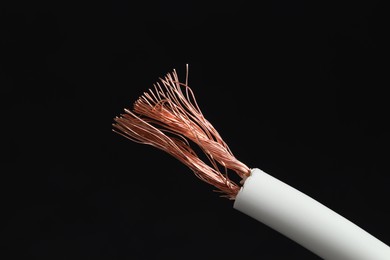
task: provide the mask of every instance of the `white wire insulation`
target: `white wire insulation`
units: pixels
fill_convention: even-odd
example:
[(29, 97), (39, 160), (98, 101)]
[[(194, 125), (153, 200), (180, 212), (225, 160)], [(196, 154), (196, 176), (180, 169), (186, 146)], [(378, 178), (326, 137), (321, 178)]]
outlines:
[(323, 259), (332, 260), (390, 260), (390, 247), (350, 221), (317, 201), (294, 188), (262, 171), (256, 168), (252, 170), (251, 174), (245, 181), (243, 186), (239, 192), (234, 203), (234, 208), (272, 228), (311, 251)]

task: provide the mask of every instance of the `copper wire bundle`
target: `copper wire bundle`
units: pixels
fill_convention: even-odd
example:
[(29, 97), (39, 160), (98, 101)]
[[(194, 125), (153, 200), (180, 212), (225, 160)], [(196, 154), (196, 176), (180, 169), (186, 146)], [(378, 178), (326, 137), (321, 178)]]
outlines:
[[(133, 141), (153, 146), (170, 154), (187, 166), (202, 180), (212, 185), (227, 198), (234, 199), (241, 187), (228, 177), (228, 169), (234, 171), (241, 179), (245, 179), (250, 173), (250, 169), (244, 164), (235, 158), (228, 146), (223, 140), (218, 132), (204, 116), (198, 106), (193, 92), (188, 85), (188, 66), (187, 66), (185, 83), (180, 82), (176, 70), (167, 74), (158, 82), (154, 84), (154, 89), (150, 89), (134, 102), (133, 110), (125, 109), (125, 113), (114, 119), (113, 131)], [(191, 147), (190, 141), (196, 144), (201, 149), (208, 159), (208, 163), (203, 162)]]

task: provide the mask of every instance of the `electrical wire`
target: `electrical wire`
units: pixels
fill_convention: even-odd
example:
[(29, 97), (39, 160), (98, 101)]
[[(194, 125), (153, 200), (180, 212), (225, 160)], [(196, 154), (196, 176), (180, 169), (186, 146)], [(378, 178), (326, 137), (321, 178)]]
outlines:
[[(132, 110), (126, 108), (123, 113), (114, 118), (113, 131), (134, 142), (150, 145), (168, 153), (190, 168), (198, 178), (215, 187), (222, 196), (234, 201), (234, 208), (281, 233), (324, 259), (339, 260), (390, 260), (390, 247), (347, 219), (312, 198), (281, 181), (256, 168), (250, 168), (236, 158), (217, 130), (213, 126), (203, 115), (196, 101), (194, 93), (188, 85), (188, 65), (186, 66), (186, 82), (180, 82), (176, 69), (167, 74), (154, 84), (154, 88), (150, 89), (134, 102)], [(205, 163), (191, 146), (196, 144), (208, 159)], [(234, 172), (241, 180), (238, 184), (230, 178), (228, 172)]]

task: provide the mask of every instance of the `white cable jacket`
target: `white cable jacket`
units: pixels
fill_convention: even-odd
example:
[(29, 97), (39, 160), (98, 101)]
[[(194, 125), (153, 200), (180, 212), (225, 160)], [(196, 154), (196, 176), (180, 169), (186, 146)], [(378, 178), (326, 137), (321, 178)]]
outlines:
[(259, 169), (253, 169), (250, 176), (245, 181), (243, 186), (239, 192), (234, 203), (234, 208), (249, 216), (250, 216), (277, 231), (311, 251), (323, 259), (332, 260), (390, 260), (390, 247), (365, 231), (353, 223), (317, 201), (283, 182), (273, 177)]

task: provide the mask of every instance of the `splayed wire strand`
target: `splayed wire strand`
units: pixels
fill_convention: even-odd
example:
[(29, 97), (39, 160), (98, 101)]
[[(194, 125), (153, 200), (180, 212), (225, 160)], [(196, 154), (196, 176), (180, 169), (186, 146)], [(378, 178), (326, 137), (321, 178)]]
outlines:
[[(212, 185), (227, 198), (234, 199), (241, 187), (228, 177), (228, 170), (235, 172), (240, 178), (245, 179), (250, 173), (250, 169), (244, 164), (236, 159), (228, 146), (214, 127), (204, 116), (198, 105), (193, 91), (188, 85), (188, 64), (187, 66), (185, 83), (180, 82), (176, 70), (166, 75), (154, 84), (154, 88), (150, 89), (134, 102), (133, 110), (125, 109), (124, 113), (114, 119), (113, 131), (135, 142), (150, 145), (169, 153), (191, 169), (198, 178)], [(190, 141), (196, 144), (206, 156), (208, 163), (202, 161), (190, 145)]]

